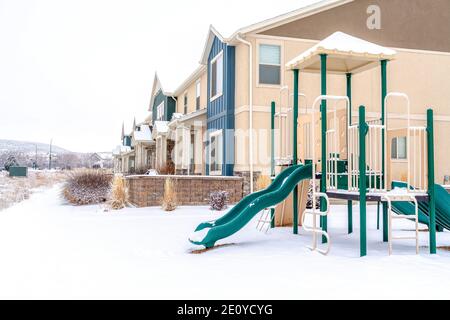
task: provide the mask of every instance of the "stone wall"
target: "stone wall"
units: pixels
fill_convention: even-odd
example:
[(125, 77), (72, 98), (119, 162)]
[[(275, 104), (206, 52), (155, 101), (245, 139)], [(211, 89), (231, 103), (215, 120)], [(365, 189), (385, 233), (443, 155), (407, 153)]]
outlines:
[[(246, 196), (250, 194), (250, 172), (248, 171), (235, 171), (234, 174), (235, 176), (242, 177), (243, 179), (243, 195)], [(256, 183), (258, 179), (261, 175), (261, 172), (257, 171), (255, 171), (253, 172), (253, 176), (254, 188), (256, 184)]]
[(177, 197), (178, 205), (208, 205), (210, 193), (216, 191), (227, 191), (229, 194), (229, 203), (232, 204), (239, 202), (243, 196), (243, 178), (239, 177), (218, 177), (196, 176), (127, 176), (126, 179), (129, 191), (129, 199), (130, 203), (138, 207), (161, 206), (165, 180), (168, 178), (172, 179)]

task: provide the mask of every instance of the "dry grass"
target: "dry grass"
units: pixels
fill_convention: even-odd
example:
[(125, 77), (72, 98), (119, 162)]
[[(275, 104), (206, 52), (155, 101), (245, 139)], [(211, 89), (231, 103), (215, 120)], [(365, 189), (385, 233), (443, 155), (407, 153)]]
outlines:
[(72, 171), (69, 175), (62, 192), (63, 197), (71, 204), (76, 205), (88, 205), (102, 203), (106, 202), (109, 198), (111, 189), (112, 176), (100, 170), (90, 170), (84, 169), (80, 170)]
[(217, 245), (211, 248), (206, 248), (202, 249), (194, 250), (189, 253), (196, 255), (197, 255), (209, 252), (209, 251), (216, 250), (216, 249), (228, 247), (236, 245), (234, 243), (230, 243), (230, 244)]
[(175, 167), (173, 163), (171, 163), (160, 167), (157, 171), (158, 171), (158, 174), (163, 175), (174, 175), (175, 173)]
[(270, 177), (265, 175), (260, 175), (262, 176), (259, 176), (256, 182), (256, 191), (258, 191), (266, 189), (272, 182), (271, 178)]
[(20, 202), (29, 198), (31, 194), (39, 188), (51, 187), (56, 184), (63, 182), (67, 177), (65, 173), (61, 171), (30, 171), (28, 173), (28, 177), (9, 177), (8, 172), (4, 171), (0, 171), (0, 210), (5, 209), (16, 203)]
[(121, 176), (115, 176), (113, 180), (111, 195), (110, 206), (113, 210), (118, 210), (122, 209), (127, 205), (128, 201), (128, 191), (126, 185), (125, 179)]
[(176, 201), (176, 193), (174, 189), (174, 186), (173, 181), (169, 178), (168, 177), (165, 181), (164, 188), (164, 193), (162, 201), (162, 209), (165, 211), (170, 212), (175, 210), (177, 206)]

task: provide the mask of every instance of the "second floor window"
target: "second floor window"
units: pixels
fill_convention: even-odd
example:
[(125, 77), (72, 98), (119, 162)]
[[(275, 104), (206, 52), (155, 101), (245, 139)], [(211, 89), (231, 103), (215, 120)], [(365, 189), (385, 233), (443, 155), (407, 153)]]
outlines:
[(184, 98), (184, 114), (187, 114), (188, 112), (188, 98), (187, 93), (185, 93)]
[(164, 119), (164, 101), (160, 103), (157, 107), (157, 115), (156, 120), (161, 121)]
[(196, 110), (199, 110), (200, 109), (200, 105), (201, 101), (200, 102), (201, 92), (201, 84), (199, 80), (196, 84)]
[(261, 44), (259, 47), (259, 84), (272, 85), (281, 85), (281, 47), (277, 45), (271, 45)]
[(211, 62), (211, 66), (210, 64), (211, 69), (210, 73), (211, 81), (211, 98), (212, 100), (222, 95), (223, 91), (223, 52), (220, 52)]
[(405, 137), (396, 137), (392, 139), (391, 150), (391, 159), (398, 160), (406, 160), (407, 158), (407, 138)]

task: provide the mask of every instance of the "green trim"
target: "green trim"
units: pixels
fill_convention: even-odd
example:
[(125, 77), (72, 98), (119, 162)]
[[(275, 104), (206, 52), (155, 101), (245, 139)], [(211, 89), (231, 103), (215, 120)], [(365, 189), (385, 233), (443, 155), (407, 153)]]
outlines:
[[(322, 143), (321, 158), (322, 172), (320, 188), (322, 193), (326, 193), (326, 175), (327, 171), (326, 160), (326, 146), (327, 116), (327, 101), (323, 100), (321, 104), (321, 117), (322, 119), (321, 124), (322, 132), (321, 139)], [(321, 95), (327, 95), (327, 54), (321, 54)], [(327, 233), (327, 216), (320, 217), (321, 225), (322, 229)], [(321, 198), (320, 205), (321, 211), (326, 211), (326, 204), (325, 199)], [(327, 239), (323, 235), (322, 239), (322, 243), (326, 243)]]
[[(271, 107), (271, 176), (275, 178), (275, 123), (276, 103), (272, 100)], [(275, 209), (271, 209), (271, 228), (275, 228), (275, 219), (274, 221), (275, 213)]]
[[(349, 114), (348, 125), (351, 126), (352, 124), (352, 74), (347, 72), (346, 77), (347, 83), (346, 81), (347, 96), (349, 99)], [(348, 234), (354, 233), (353, 232), (353, 203), (352, 201), (348, 201), (347, 206), (348, 204)], [(347, 133), (348, 135), (348, 130)]]
[(273, 101), (271, 104), (271, 176), (274, 177), (275, 175), (275, 119), (276, 107), (276, 103)]
[[(297, 165), (298, 161), (298, 137), (297, 130), (298, 116), (299, 96), (298, 98), (299, 92), (299, 71), (297, 68), (294, 72), (294, 96), (293, 101), (294, 99), (293, 114), (293, 166)], [(296, 185), (293, 192), (293, 233), (298, 235), (298, 185)]]
[[(386, 125), (385, 112), (385, 99), (387, 95), (387, 66), (388, 60), (383, 60), (379, 63), (381, 63), (381, 100), (382, 98), (381, 105), (381, 121), (382, 125)], [(386, 242), (388, 241), (388, 220), (387, 207), (386, 203), (383, 203), (383, 241)], [(383, 185), (386, 177), (385, 174), (385, 155), (386, 151), (385, 140), (385, 130), (383, 130), (382, 135), (382, 172), (383, 174), (381, 182)]]
[(348, 122), (351, 127), (352, 123), (352, 75), (351, 73), (347, 73), (346, 76), (346, 81), (347, 79), (346, 86), (346, 92), (350, 102), (349, 111), (349, 117)]
[(428, 154), (428, 177), (429, 211), (429, 221), (430, 219), (429, 230), (430, 254), (436, 254), (436, 208), (435, 185), (435, 179), (434, 156), (434, 118), (432, 109), (427, 109), (427, 128), (428, 136), (427, 134)]
[(362, 257), (367, 255), (367, 232), (366, 209), (367, 211), (366, 202), (366, 196), (367, 192), (366, 183), (366, 136), (368, 132), (368, 128), (366, 122), (366, 112), (364, 106), (360, 106), (359, 111), (359, 142), (360, 154), (359, 161), (360, 175), (359, 179), (360, 187), (360, 256)]

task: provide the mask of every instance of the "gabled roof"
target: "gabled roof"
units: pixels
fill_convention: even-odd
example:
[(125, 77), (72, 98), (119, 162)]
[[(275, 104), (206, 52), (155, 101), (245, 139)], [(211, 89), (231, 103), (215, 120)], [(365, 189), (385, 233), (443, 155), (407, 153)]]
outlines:
[(303, 7), (281, 15), (268, 19), (262, 21), (239, 29), (229, 38), (234, 39), (238, 34), (242, 34), (257, 33), (262, 32), (266, 30), (271, 29), (284, 24), (322, 12), (354, 1), (356, 0), (323, 0), (313, 4)]
[(213, 26), (214, 25), (210, 25), (207, 37), (205, 43), (202, 55), (200, 62), (200, 64), (205, 65), (207, 64), (210, 51), (212, 47), (215, 37), (219, 38), (220, 41), (224, 42), (228, 42), (228, 39), (224, 38)]
[(153, 103), (154, 103), (154, 99), (158, 92), (161, 90), (165, 96), (173, 96), (173, 93), (168, 91), (165, 91), (163, 87), (157, 72), (155, 72), (155, 74), (152, 88), (150, 104), (149, 105), (149, 111), (152, 111)]
[(286, 66), (289, 69), (298, 69), (311, 72), (316, 72), (320, 71), (320, 57), (323, 53), (327, 55), (327, 71), (334, 73), (356, 73), (370, 67), (375, 64), (378, 65), (379, 60), (390, 60), (394, 59), (396, 55), (396, 51), (361, 39), (342, 32), (336, 32), (331, 35), (314, 46), (287, 63)]
[(323, 0), (318, 2), (284, 14), (268, 19), (262, 21), (239, 29), (228, 38), (223, 37), (212, 25), (209, 28), (208, 34), (205, 43), (200, 63), (206, 65), (211, 48), (215, 37), (217, 36), (222, 42), (233, 45), (238, 43), (237, 37), (240, 35), (243, 36), (247, 34), (258, 33), (303, 18), (337, 7), (356, 0)]

